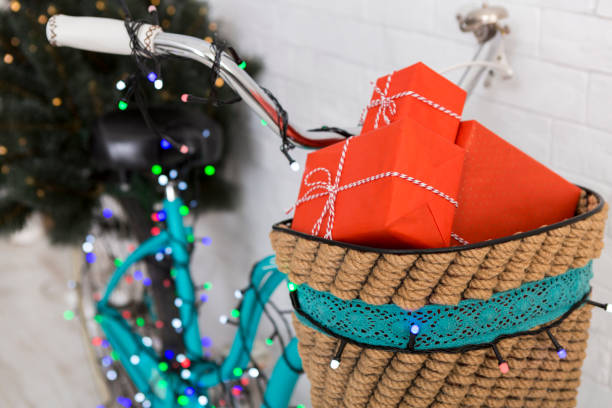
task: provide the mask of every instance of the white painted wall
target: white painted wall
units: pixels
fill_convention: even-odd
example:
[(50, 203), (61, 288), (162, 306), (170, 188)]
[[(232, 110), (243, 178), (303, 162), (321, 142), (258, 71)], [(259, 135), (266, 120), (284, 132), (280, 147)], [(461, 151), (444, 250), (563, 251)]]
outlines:
[[(293, 119), (315, 126), (323, 124), (345, 126), (354, 125), (371, 94), (369, 82), (384, 74), (421, 60), (437, 69), (469, 60), (476, 49), (474, 37), (459, 32), (455, 18), (456, 10), (465, 3), (449, 0), (414, 1), (336, 0), (210, 0), (211, 12), (242, 55), (261, 56), (266, 66), (260, 82), (275, 93)], [(572, 181), (593, 188), (612, 200), (612, 117), (610, 113), (612, 88), (612, 0), (509, 0), (496, 2), (509, 8), (511, 33), (507, 45), (510, 60), (515, 70), (515, 78), (486, 89), (480, 88), (467, 104), (465, 118), (475, 118), (505, 138)], [(238, 182), (243, 193), (238, 213), (220, 212), (204, 216), (197, 227), (214, 238), (214, 246), (197, 251), (195, 266), (198, 279), (213, 279), (219, 297), (233, 293), (238, 281), (245, 281), (250, 266), (254, 260), (272, 252), (267, 237), (271, 224), (284, 218), (284, 211), (295, 200), (301, 175), (292, 173), (278, 150), (279, 142), (252, 116), (243, 140), (234, 153), (236, 159), (222, 173)], [(579, 408), (602, 407), (612, 398), (612, 320), (602, 312), (595, 311), (578, 404)], [(612, 251), (609, 247), (597, 264), (593, 298), (612, 302)], [(232, 300), (217, 299), (206, 310), (217, 315), (231, 308)], [(295, 403), (305, 400), (307, 393), (303, 385)], [(222, 342), (230, 338), (228, 332), (215, 336)], [(302, 164), (305, 155), (297, 154)]]

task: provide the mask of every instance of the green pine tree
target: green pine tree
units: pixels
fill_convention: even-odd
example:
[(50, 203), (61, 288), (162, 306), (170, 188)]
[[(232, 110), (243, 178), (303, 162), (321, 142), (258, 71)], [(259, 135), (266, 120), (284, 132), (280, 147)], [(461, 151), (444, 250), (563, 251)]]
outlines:
[[(137, 70), (131, 58), (86, 52), (65, 48), (54, 48), (48, 44), (45, 34), (45, 24), (50, 16), (56, 14), (125, 18), (118, 0), (83, 1), (77, 0), (11, 0), (7, 10), (0, 10), (0, 233), (14, 231), (22, 227), (30, 213), (37, 211), (45, 215), (52, 241), (69, 242), (80, 238), (88, 230), (101, 193), (119, 193), (115, 181), (106, 174), (97, 171), (91, 164), (90, 134), (92, 125), (98, 117), (116, 109), (120, 94), (115, 88), (116, 82)], [(147, 1), (129, 0), (128, 4), (135, 19), (147, 19), (147, 8), (152, 3), (158, 6), (161, 25), (167, 31), (211, 39), (218, 28), (208, 17), (208, 5), (196, 0), (179, 0)], [(160, 92), (149, 86), (149, 106), (169, 106), (179, 103), (179, 96), (186, 91), (205, 95), (209, 73), (203, 65), (172, 59), (165, 62), (163, 68), (164, 88)], [(200, 185), (199, 191), (206, 191), (208, 205), (226, 206), (233, 193), (231, 185), (218, 176), (208, 178), (200, 168), (192, 176)], [(151, 197), (156, 197), (155, 184), (144, 175), (133, 175), (130, 181), (132, 194), (137, 194), (143, 203), (152, 204)], [(214, 117), (227, 131), (229, 119), (237, 114), (234, 107), (215, 108), (202, 106), (202, 113)], [(249, 63), (248, 70), (252, 75), (257, 64)], [(226, 86), (221, 86), (221, 95), (230, 93)]]

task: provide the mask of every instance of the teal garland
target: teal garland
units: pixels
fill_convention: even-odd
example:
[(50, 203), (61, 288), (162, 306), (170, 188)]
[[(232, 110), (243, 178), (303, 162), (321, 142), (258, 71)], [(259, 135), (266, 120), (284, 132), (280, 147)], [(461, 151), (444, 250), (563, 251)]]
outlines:
[[(538, 326), (548, 324), (565, 316), (584, 303), (590, 291), (589, 281), (593, 277), (591, 261), (586, 266), (569, 270), (561, 275), (523, 284), (518, 288), (494, 294), (489, 300), (465, 300), (456, 305), (427, 305), (414, 311), (407, 311), (394, 304), (371, 305), (359, 299), (344, 301), (327, 292), (316, 291), (306, 284), (295, 285), (292, 297), (300, 321), (308, 326), (347, 341), (370, 347), (418, 352), (453, 351), (458, 349), (486, 347), (502, 338), (528, 332)], [(411, 335), (410, 331), (414, 324), (418, 326), (418, 335)]]

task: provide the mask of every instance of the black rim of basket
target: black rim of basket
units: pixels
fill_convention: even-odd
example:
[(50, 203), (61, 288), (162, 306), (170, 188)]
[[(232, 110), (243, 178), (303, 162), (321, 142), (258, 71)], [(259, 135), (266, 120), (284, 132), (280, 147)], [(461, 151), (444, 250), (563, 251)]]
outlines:
[(371, 247), (331, 240), (293, 230), (285, 227), (290, 227), (292, 219), (288, 219), (274, 224), (272, 228), (277, 231), (293, 235), (302, 238), (327, 244), (360, 251), (365, 252), (372, 252), (388, 254), (426, 254), (445, 253), (462, 251), (490, 246), (524, 238), (576, 223), (592, 216), (602, 210), (605, 202), (600, 194), (587, 188), (577, 185), (580, 188), (586, 192), (587, 196), (592, 195), (596, 197), (598, 201), (597, 207), (590, 211), (564, 220), (559, 222), (532, 230), (500, 238), (488, 240), (466, 245), (440, 248), (432, 248), (390, 249)]

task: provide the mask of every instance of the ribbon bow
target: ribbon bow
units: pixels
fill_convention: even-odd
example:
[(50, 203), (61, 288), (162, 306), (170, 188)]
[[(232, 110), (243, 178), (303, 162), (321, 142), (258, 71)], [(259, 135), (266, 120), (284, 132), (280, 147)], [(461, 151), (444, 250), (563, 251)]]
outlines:
[(412, 97), (456, 119), (461, 120), (461, 115), (460, 115), (445, 107), (411, 90), (405, 91), (389, 96), (389, 91), (392, 75), (388, 75), (387, 78), (384, 91), (375, 85), (374, 91), (381, 97), (370, 102), (363, 111), (360, 121), (362, 125), (368, 110), (375, 107), (378, 107), (374, 125), (374, 129), (378, 128), (381, 116), (388, 126), (391, 122), (389, 116), (394, 116), (397, 112), (397, 108), (395, 100), (407, 96)]
[[(296, 202), (294, 208), (303, 202), (327, 195), (327, 200), (319, 217), (315, 223), (312, 230), (312, 235), (318, 235), (324, 218), (329, 213), (327, 221), (326, 230), (324, 237), (326, 239), (332, 239), (332, 232), (335, 216), (335, 203), (337, 195), (340, 190), (339, 185), (348, 146), (352, 138), (347, 138), (344, 144), (333, 185), (331, 181), (331, 174), (328, 169), (320, 167), (312, 170), (304, 176), (304, 185), (309, 188), (300, 200)], [(323, 172), (326, 176), (326, 181), (310, 181), (310, 178), (319, 172)], [(325, 191), (315, 194), (314, 192), (320, 189)]]

